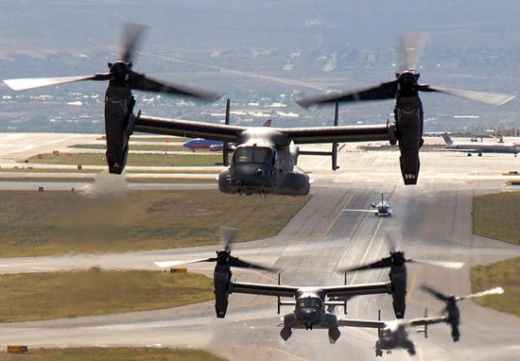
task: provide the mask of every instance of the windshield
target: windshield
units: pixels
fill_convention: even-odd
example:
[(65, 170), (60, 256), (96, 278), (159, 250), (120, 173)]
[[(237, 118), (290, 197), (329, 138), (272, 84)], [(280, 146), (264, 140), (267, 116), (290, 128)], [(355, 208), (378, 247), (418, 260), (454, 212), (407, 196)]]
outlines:
[(298, 300), (298, 307), (305, 307), (320, 308), (322, 307), (322, 303), (321, 299), (317, 298), (314, 298), (308, 297), (306, 298), (302, 298)]
[(235, 150), (233, 158), (235, 163), (264, 163), (273, 164), (274, 157), (273, 156), (273, 152), (271, 148), (261, 147), (255, 147), (240, 147)]

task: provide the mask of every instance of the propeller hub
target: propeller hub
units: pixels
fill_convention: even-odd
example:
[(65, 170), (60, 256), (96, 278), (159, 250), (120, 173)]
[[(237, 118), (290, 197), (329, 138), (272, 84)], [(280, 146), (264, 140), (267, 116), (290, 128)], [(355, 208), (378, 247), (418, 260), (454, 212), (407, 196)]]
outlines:
[(400, 252), (399, 251), (391, 253), (391, 261), (392, 265), (397, 266), (402, 266), (405, 264), (406, 260), (404, 256), (404, 252)]
[(110, 74), (112, 75), (111, 81), (112, 85), (119, 86), (125, 86), (128, 80), (131, 69), (132, 64), (121, 60), (120, 60), (113, 63), (109, 63)]
[(415, 94), (417, 90), (418, 82), (417, 84), (420, 74), (413, 71), (405, 71), (397, 75), (397, 80), (399, 88), (400, 94), (406, 96), (410, 96)]

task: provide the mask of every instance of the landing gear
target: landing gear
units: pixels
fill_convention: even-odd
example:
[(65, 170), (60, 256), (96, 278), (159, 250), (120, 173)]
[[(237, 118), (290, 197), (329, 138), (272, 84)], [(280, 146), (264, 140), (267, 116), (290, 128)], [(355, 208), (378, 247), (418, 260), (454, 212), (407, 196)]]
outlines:
[(287, 327), (283, 327), (280, 333), (280, 336), (286, 341), (291, 337), (292, 333), (292, 332), (291, 328)]

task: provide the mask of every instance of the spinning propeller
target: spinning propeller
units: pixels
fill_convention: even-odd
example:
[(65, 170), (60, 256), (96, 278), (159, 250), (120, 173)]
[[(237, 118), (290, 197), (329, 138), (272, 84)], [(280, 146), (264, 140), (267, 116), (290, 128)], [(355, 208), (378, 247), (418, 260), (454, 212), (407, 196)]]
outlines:
[(437, 299), (447, 304), (460, 301), (467, 299), (480, 297), (497, 294), (503, 294), (504, 292), (503, 287), (497, 287), (483, 291), (478, 292), (473, 294), (462, 296), (446, 295), (428, 286), (422, 285), (421, 289), (429, 293)]
[(374, 262), (362, 265), (341, 269), (340, 272), (347, 272), (374, 269), (405, 266), (406, 263), (417, 263), (438, 266), (454, 269), (459, 269), (463, 267), (465, 263), (459, 262), (442, 261), (432, 260), (426, 260), (407, 258), (405, 256), (405, 252), (398, 250), (396, 245), (392, 238), (387, 235), (385, 239), (388, 244), (390, 245), (389, 256)]
[(154, 262), (158, 267), (163, 268), (172, 267), (187, 264), (206, 262), (216, 262), (218, 266), (225, 266), (243, 268), (247, 268), (271, 271), (275, 271), (275, 268), (269, 268), (264, 266), (241, 260), (231, 255), (231, 249), (230, 244), (236, 236), (237, 231), (235, 228), (223, 227), (221, 229), (221, 240), (222, 248), (216, 251), (217, 256), (215, 257), (178, 261), (174, 261)]
[(450, 325), (452, 329), (452, 333), (451, 333), (453, 341), (456, 342), (460, 339), (460, 333), (459, 329), (460, 321), (460, 311), (458, 307), (457, 302), (465, 299), (479, 297), (496, 294), (500, 294), (504, 293), (503, 287), (498, 287), (491, 289), (464, 296), (446, 295), (430, 287), (424, 285), (420, 288), (446, 304), (447, 305), (441, 313), (447, 314), (446, 321)]
[(10, 88), (17, 91), (81, 81), (109, 81), (109, 84), (116, 87), (126, 87), (130, 89), (179, 95), (191, 97), (207, 101), (214, 101), (221, 97), (220, 94), (207, 90), (194, 88), (189, 86), (171, 83), (167, 84), (150, 78), (141, 73), (134, 72), (132, 69), (132, 64), (138, 44), (146, 28), (145, 26), (137, 24), (125, 24), (123, 35), (123, 50), (119, 59), (112, 63), (108, 63), (109, 72), (91, 75), (60, 77), (38, 78), (9, 79), (4, 81)]
[(346, 102), (376, 100), (395, 99), (398, 89), (401, 96), (413, 96), (420, 92), (438, 92), (453, 95), (494, 105), (502, 105), (512, 100), (515, 96), (506, 95), (497, 93), (488, 93), (438, 87), (425, 84), (418, 83), (420, 75), (417, 71), (418, 62), (426, 41), (426, 34), (405, 34), (400, 36), (399, 70), (396, 74), (396, 80), (385, 82), (372, 87), (350, 91), (338, 92), (320, 95), (309, 96), (305, 96), (295, 99), (299, 105), (306, 108), (326, 103)]
[(429, 260), (423, 260), (407, 258), (406, 259), (404, 251), (390, 251), (389, 256), (377, 261), (367, 264), (343, 269), (339, 271), (343, 272), (347, 272), (382, 268), (386, 268), (394, 266), (402, 266), (406, 263), (415, 263), (428, 264), (447, 268), (458, 269), (464, 266), (464, 263), (458, 262), (439, 261)]

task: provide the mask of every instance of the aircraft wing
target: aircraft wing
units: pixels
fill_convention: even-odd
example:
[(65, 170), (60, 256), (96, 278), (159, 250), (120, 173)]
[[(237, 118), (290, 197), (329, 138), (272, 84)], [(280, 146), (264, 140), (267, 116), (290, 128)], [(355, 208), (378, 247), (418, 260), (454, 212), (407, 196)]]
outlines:
[(381, 329), (384, 328), (396, 329), (400, 325), (408, 327), (419, 326), (423, 326), (440, 323), (447, 322), (447, 316), (437, 317), (421, 318), (409, 320), (380, 321), (362, 320), (338, 320), (338, 326), (352, 327), (375, 328)]
[(313, 144), (317, 143), (348, 142), (384, 141), (390, 140), (389, 131), (389, 127), (386, 123), (381, 125), (351, 126), (337, 126), (317, 127), (295, 128), (277, 128), (275, 129), (284, 134), (296, 144)]
[(448, 317), (446, 316), (439, 316), (435, 317), (431, 317), (421, 318), (409, 320), (399, 320), (400, 324), (404, 324), (406, 326), (423, 326), (432, 324), (443, 323), (448, 322)]
[(450, 151), (455, 151), (467, 153), (482, 153), (483, 151), (483, 149), (475, 148), (465, 148), (467, 149), (461, 148), (445, 148)]
[(178, 136), (193, 138), (203, 138), (228, 142), (237, 142), (240, 133), (248, 128), (230, 125), (213, 124), (202, 122), (171, 119), (155, 117), (146, 117), (142, 116), (136, 119), (134, 127), (134, 131), (158, 134)]
[(343, 209), (344, 212), (356, 212), (373, 213), (378, 213), (378, 210), (376, 209)]
[(271, 296), (290, 297), (294, 297), (295, 294), (299, 287), (291, 286), (279, 285), (271, 284), (242, 283), (238, 283), (230, 282), (230, 293), (238, 293), (251, 294)]
[[(228, 142), (237, 142), (240, 133), (249, 128), (231, 125), (214, 124), (202, 122), (142, 116), (136, 119), (134, 127), (134, 131), (158, 134), (180, 136), (195, 138), (203, 138)], [(339, 126), (317, 127), (293, 128), (276, 128), (276, 130), (282, 133), (297, 144), (329, 143), (334, 142), (345, 142), (380, 141), (389, 140), (389, 127), (386, 123), (382, 125), (358, 126)]]
[(338, 326), (351, 327), (375, 328), (376, 328), (380, 329), (385, 328), (386, 324), (384, 321), (379, 321), (359, 320), (338, 320), (337, 322)]
[(391, 294), (391, 287), (390, 283), (379, 282), (379, 283), (360, 284), (354, 285), (334, 286), (324, 287), (320, 288), (330, 297), (344, 296), (351, 297), (360, 295), (383, 294)]

